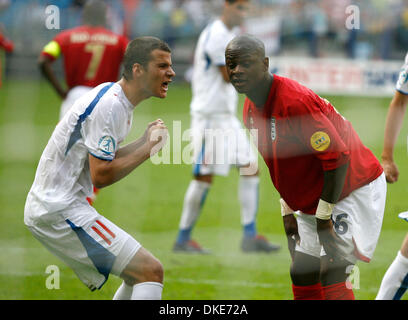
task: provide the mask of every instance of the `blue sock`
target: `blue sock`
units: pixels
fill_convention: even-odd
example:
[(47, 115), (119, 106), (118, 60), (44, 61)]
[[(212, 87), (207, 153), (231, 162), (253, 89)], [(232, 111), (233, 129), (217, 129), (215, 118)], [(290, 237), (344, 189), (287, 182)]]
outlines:
[(187, 229), (180, 229), (178, 235), (176, 242), (179, 244), (183, 243), (189, 240), (190, 240), (191, 236), (192, 227)]
[(243, 226), (244, 237), (251, 238), (255, 237), (257, 233), (256, 230), (256, 226), (255, 222), (254, 222), (247, 224)]

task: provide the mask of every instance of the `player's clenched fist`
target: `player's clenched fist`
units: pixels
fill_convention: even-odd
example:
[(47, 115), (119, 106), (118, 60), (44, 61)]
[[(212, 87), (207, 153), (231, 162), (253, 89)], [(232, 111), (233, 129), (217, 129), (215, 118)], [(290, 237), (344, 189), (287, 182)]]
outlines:
[(399, 171), (397, 165), (392, 161), (383, 160), (382, 166), (384, 170), (386, 177), (387, 182), (389, 183), (393, 183), (397, 181), (399, 176)]
[(145, 140), (151, 149), (151, 153), (150, 151), (151, 156), (160, 151), (165, 144), (167, 140), (168, 134), (168, 130), (166, 126), (162, 120), (158, 119), (148, 124), (144, 134)]

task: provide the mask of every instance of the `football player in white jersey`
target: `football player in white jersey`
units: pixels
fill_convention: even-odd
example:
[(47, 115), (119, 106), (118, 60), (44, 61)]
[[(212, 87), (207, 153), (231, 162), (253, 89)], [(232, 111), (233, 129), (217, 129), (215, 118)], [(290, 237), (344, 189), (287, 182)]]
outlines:
[[(384, 142), (384, 146), (382, 154), (382, 163), (386, 176), (387, 182), (392, 183), (396, 182), (399, 176), (399, 172), (393, 156), (395, 144), (403, 123), (403, 119), (405, 114), (408, 103), (408, 52), (404, 64), (399, 75), (398, 81), (396, 85), (396, 91), (390, 104), (386, 122)], [(378, 293), (376, 299), (379, 300), (399, 300), (408, 288), (408, 234), (407, 234), (396, 257), (386, 272), (383, 279)], [(398, 216), (408, 222), (408, 212), (401, 212)]]
[(124, 146), (120, 146), (131, 128), (134, 107), (142, 101), (151, 97), (166, 98), (168, 86), (175, 74), (172, 68), (171, 51), (167, 44), (154, 37), (142, 37), (133, 40), (127, 47), (124, 59), (124, 72), (119, 82), (103, 83), (78, 99), (56, 127), (41, 157), (33, 183), (26, 200), (24, 215), (24, 222), (35, 237), (49, 250), (72, 268), (82, 282), (92, 290), (100, 289), (111, 273), (125, 280), (115, 294), (113, 299), (161, 299), (163, 283), (163, 269), (161, 263), (133, 237), (97, 212), (86, 200), (86, 196), (92, 195), (92, 185), (102, 188), (111, 185), (127, 175), (161, 148), (166, 141), (167, 129), (163, 121), (159, 119), (149, 124), (143, 136), (137, 140)]
[(251, 148), (247, 137), (236, 115), (238, 96), (230, 82), (225, 65), (225, 49), (229, 41), (237, 34), (239, 27), (242, 23), (249, 8), (249, 0), (225, 0), (221, 17), (210, 23), (201, 33), (196, 47), (192, 79), (191, 124), (194, 152), (193, 179), (190, 184), (185, 195), (178, 236), (173, 248), (175, 252), (208, 253), (197, 242), (191, 239), (191, 233), (200, 213), (213, 179), (213, 175), (227, 176), (231, 165), (241, 168), (255, 168), (249, 175), (240, 175), (239, 190), (239, 197), (241, 205), (241, 222), (244, 232), (241, 248), (245, 251), (262, 251), (267, 252), (278, 250), (278, 246), (269, 243), (264, 236), (258, 235), (256, 229), (256, 217), (258, 205), (258, 193), (259, 179), (257, 167), (257, 157)]

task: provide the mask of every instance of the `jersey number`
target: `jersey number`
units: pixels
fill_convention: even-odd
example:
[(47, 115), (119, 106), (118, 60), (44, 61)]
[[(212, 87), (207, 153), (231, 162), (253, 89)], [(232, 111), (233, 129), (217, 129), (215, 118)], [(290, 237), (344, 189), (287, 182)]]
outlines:
[(92, 43), (88, 43), (85, 47), (85, 51), (91, 53), (92, 55), (87, 70), (85, 74), (85, 78), (88, 80), (93, 79), (95, 76), (101, 62), (105, 48), (105, 44)]
[(342, 235), (348, 232), (348, 226), (345, 220), (342, 221), (343, 218), (346, 219), (348, 218), (348, 214), (344, 213), (343, 213), (336, 216), (336, 220), (334, 222), (334, 226), (337, 233), (337, 234)]

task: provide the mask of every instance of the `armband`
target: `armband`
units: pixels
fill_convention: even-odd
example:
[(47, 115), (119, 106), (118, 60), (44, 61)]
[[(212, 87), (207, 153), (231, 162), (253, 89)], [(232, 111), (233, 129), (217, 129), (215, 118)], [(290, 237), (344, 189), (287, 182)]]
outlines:
[(329, 220), (331, 217), (333, 209), (335, 205), (320, 199), (319, 201), (315, 215), (315, 217), (320, 219), (323, 220)]
[(281, 207), (281, 211), (282, 217), (288, 215), (293, 214), (294, 212), (281, 197), (280, 201)]

